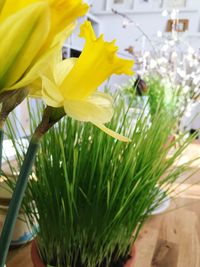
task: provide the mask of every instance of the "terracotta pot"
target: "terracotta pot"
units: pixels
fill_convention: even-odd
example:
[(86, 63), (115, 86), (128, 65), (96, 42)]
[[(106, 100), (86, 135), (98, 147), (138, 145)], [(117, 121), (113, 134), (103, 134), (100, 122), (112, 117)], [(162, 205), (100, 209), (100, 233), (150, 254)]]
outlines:
[(37, 248), (36, 243), (35, 241), (32, 241), (31, 252), (31, 256), (34, 267), (46, 267), (42, 262), (39, 255)]
[(135, 265), (136, 255), (136, 249), (134, 245), (131, 252), (131, 257), (126, 263), (124, 267), (133, 267)]
[[(35, 241), (32, 242), (31, 251), (31, 256), (34, 267), (46, 267), (42, 262), (39, 255), (37, 248), (36, 243)], [(134, 246), (131, 252), (131, 257), (124, 266), (125, 267), (133, 267), (135, 262), (136, 255), (136, 251), (135, 246)]]

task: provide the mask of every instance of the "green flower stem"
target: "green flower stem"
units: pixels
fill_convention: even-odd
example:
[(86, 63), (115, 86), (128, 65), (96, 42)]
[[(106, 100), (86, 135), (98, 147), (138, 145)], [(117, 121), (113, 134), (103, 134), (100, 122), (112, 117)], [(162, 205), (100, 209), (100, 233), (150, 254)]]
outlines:
[(27, 186), (29, 175), (31, 171), (37, 151), (39, 147), (39, 139), (32, 138), (30, 142), (28, 150), (24, 160), (16, 186), (10, 203), (5, 222), (4, 223), (2, 232), (0, 240), (0, 267), (4, 267), (6, 260), (11, 240), (13, 232), (18, 215), (21, 205), (25, 191)]

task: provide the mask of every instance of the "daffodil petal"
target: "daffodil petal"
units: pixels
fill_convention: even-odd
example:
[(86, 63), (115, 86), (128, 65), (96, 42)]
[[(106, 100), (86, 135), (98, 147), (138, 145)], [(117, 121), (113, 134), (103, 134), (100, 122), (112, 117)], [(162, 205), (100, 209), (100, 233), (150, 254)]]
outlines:
[(131, 139), (128, 138), (108, 128), (104, 125), (100, 123), (93, 121), (92, 123), (97, 127), (103, 131), (107, 134), (116, 139), (120, 141), (127, 142), (131, 142)]
[(45, 77), (42, 77), (43, 88), (42, 93), (43, 100), (45, 101), (47, 105), (54, 107), (59, 107), (63, 106), (64, 99), (63, 98), (58, 89), (58, 88), (52, 81)]
[(33, 4), (13, 15), (9, 17), (4, 21), (0, 25), (0, 41), (1, 39), (0, 48), (0, 86), (1, 90), (11, 86), (21, 78), (34, 59), (46, 40), (50, 29), (50, 14), (49, 9), (47, 4), (43, 2), (38, 2), (40, 3)]
[(0, 0), (0, 13), (3, 8), (5, 4), (6, 0)]
[(59, 42), (62, 46), (60, 47), (62, 48), (64, 41), (71, 35), (75, 28), (77, 24), (76, 22), (73, 22), (67, 26), (64, 30), (55, 35), (50, 46), (51, 47), (55, 47)]
[(42, 82), (40, 78), (36, 80), (33, 83), (29, 84), (28, 88), (29, 92), (29, 97), (36, 98), (42, 98)]
[(88, 21), (85, 22), (85, 23), (81, 25), (80, 33), (79, 36), (86, 39), (87, 42), (92, 42), (96, 40), (97, 38), (90, 22)]
[[(44, 54), (35, 62), (31, 65), (25, 74), (23, 78), (12, 86), (8, 88), (5, 89), (7, 90), (11, 90), (21, 88), (26, 86), (31, 83), (40, 76), (44, 74), (44, 71), (47, 77), (49, 77), (48, 73), (47, 73), (49, 68), (53, 61), (54, 64), (54, 58), (59, 56), (60, 58), (61, 56), (61, 48), (65, 39), (69, 36), (74, 28), (74, 24), (73, 22), (61, 35), (60, 33), (59, 37), (56, 42), (53, 43), (51, 48)], [(52, 76), (52, 71), (50, 75)]]
[[(60, 47), (55, 53), (54, 57), (50, 61), (49, 65), (44, 71), (43, 69), (43, 73), (38, 73), (38, 75), (40, 74), (44, 81), (43, 85), (45, 89), (43, 89), (43, 94), (42, 91), (42, 83), (41, 79), (37, 79), (33, 82), (28, 85), (29, 92), (29, 96), (35, 98), (42, 97), (42, 94), (49, 99), (50, 98), (51, 99), (47, 101), (50, 106), (50, 100), (53, 105), (54, 106), (60, 106), (60, 102), (64, 101), (62, 100), (64, 99), (60, 97), (60, 94), (58, 90), (55, 86), (60, 85), (60, 84), (68, 73), (69, 73), (71, 69), (74, 65), (77, 59), (75, 58), (70, 58), (65, 60), (61, 60), (61, 58)], [(53, 93), (49, 92), (47, 92), (53, 88)], [(52, 103), (54, 96), (55, 98), (55, 104), (53, 101)], [(41, 65), (40, 64), (39, 69), (40, 70), (41, 69)], [(46, 87), (51, 86), (50, 89)], [(55, 95), (55, 92), (59, 93)], [(51, 85), (50, 85), (49, 84), (51, 80)], [(48, 56), (48, 60), (49, 62), (49, 58)], [(48, 94), (50, 94), (49, 98)]]
[(77, 60), (77, 58), (70, 58), (63, 60), (56, 64), (55, 62), (54, 67), (54, 78), (55, 82), (57, 85), (61, 85), (61, 84), (65, 78), (66, 76), (71, 70), (74, 66)]
[(86, 122), (93, 121), (98, 121), (100, 123), (105, 123), (110, 121), (113, 115), (113, 103), (112, 98), (108, 95), (103, 93), (97, 92), (85, 99), (81, 100), (66, 100), (65, 98), (64, 104), (64, 108), (67, 115), (77, 120)]
[(50, 44), (52, 40), (57, 33), (62, 32), (64, 28), (75, 20), (80, 16), (83, 16), (88, 10), (89, 6), (81, 0), (49, 0), (49, 4), (51, 9), (52, 17), (52, 21), (51, 32), (49, 38), (49, 40)]
[[(38, 0), (18, 0), (14, 2), (12, 1), (14, 0), (1, 0), (0, 3), (3, 2), (4, 4), (2, 12), (0, 15), (0, 21), (1, 21), (5, 19), (9, 16), (15, 13), (31, 4), (38, 2)], [(40, 2), (43, 1), (45, 0), (40, 0)]]
[[(44, 71), (43, 84), (44, 88), (42, 93), (42, 81), (40, 78), (36, 80), (28, 85), (29, 92), (29, 96), (35, 98), (39, 98), (43, 96), (51, 107), (52, 102), (54, 107), (59, 106), (61, 106), (60, 102), (63, 102), (63, 98), (60, 94), (57, 88), (57, 85), (59, 85), (73, 66), (75, 64), (76, 58), (69, 58), (57, 64), (49, 67)], [(54, 77), (53, 81), (52, 82), (53, 75)], [(52, 83), (55, 82), (55, 84)]]

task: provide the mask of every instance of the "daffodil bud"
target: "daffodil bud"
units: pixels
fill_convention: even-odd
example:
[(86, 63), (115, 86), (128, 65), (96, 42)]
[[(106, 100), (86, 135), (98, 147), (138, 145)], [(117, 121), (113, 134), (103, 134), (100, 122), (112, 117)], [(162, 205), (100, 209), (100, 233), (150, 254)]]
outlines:
[(40, 2), (31, 5), (14, 14), (10, 16), (6, 19), (0, 24), (0, 68), (0, 90), (6, 89), (11, 86), (20, 79), (25, 73), (27, 69), (31, 64), (45, 42), (48, 36), (50, 29), (50, 10), (48, 5), (44, 2)]
[(133, 87), (136, 91), (136, 95), (141, 96), (146, 93), (147, 93), (148, 89), (148, 87), (144, 80), (138, 75), (138, 76), (133, 86)]

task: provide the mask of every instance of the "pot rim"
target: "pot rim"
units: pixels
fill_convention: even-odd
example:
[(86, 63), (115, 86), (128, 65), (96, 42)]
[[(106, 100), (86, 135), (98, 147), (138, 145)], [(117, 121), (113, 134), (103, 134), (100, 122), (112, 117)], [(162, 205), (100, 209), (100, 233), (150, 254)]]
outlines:
[(42, 261), (39, 255), (37, 247), (36, 242), (34, 239), (31, 243), (31, 258), (33, 263), (35, 267), (46, 267)]
[[(46, 267), (42, 261), (39, 255), (37, 247), (36, 242), (34, 239), (31, 244), (31, 255), (32, 261), (35, 267)], [(134, 245), (131, 251), (131, 258), (125, 263), (124, 267), (133, 267), (135, 263), (136, 253), (136, 249), (135, 245)]]

